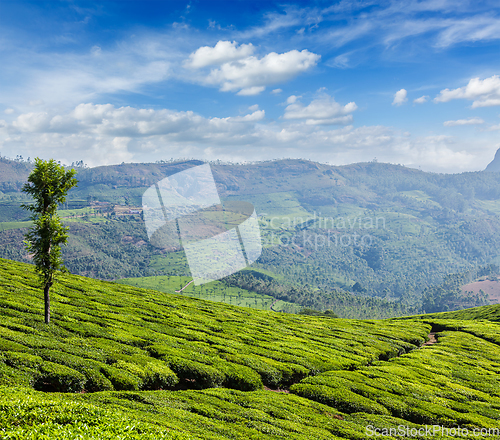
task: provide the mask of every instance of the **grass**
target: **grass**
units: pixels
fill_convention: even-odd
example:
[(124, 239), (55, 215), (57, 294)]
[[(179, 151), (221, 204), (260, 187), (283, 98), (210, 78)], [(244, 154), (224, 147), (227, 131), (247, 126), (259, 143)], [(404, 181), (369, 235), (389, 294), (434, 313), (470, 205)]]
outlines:
[[(464, 318), (492, 314), (489, 308), (465, 311), (461, 320), (432, 315), (388, 320), (345, 320), (326, 317), (296, 315), (236, 307), (190, 297), (64, 274), (52, 289), (52, 324), (44, 325), (42, 294), (31, 266), (0, 259), (0, 439), (294, 439), (367, 439), (366, 427), (419, 429), (428, 424), (497, 430), (500, 419), (500, 328), (497, 322)], [(422, 347), (430, 330), (437, 332), (438, 344)], [(443, 434), (434, 438), (454, 438)]]
[[(116, 281), (121, 284), (125, 284), (137, 287), (150, 289), (168, 293), (180, 293), (185, 296), (218, 302), (255, 309), (270, 310), (271, 305), (275, 302), (275, 298), (268, 295), (263, 295), (236, 287), (227, 286), (223, 283), (215, 281), (198, 286), (194, 285), (191, 277), (165, 276), (158, 276), (120, 279)], [(285, 309), (292, 312), (298, 312), (301, 308), (299, 305), (284, 301), (280, 301), (274, 308), (276, 310), (281, 310)]]
[(21, 221), (17, 222), (0, 222), (0, 232), (3, 231), (13, 229), (18, 229), (27, 228), (32, 226), (32, 222), (30, 221)]

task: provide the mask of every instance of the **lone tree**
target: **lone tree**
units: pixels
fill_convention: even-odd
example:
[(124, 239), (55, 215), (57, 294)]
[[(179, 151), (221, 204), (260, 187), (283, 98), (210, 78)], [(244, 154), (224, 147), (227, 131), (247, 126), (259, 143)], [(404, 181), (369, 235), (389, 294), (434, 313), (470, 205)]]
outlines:
[(68, 191), (77, 184), (76, 171), (72, 169), (67, 171), (53, 159), (46, 161), (36, 157), (35, 167), (28, 178), (28, 182), (23, 186), (22, 191), (31, 195), (35, 203), (31, 205), (21, 205), (32, 213), (33, 226), (25, 236), (26, 249), (32, 254), (44, 291), (45, 313), (45, 323), (50, 323), (50, 302), (49, 291), (54, 282), (56, 271), (66, 271), (61, 255), (61, 245), (67, 243), (67, 232), (69, 228), (64, 227), (57, 212), (57, 207), (65, 202)]

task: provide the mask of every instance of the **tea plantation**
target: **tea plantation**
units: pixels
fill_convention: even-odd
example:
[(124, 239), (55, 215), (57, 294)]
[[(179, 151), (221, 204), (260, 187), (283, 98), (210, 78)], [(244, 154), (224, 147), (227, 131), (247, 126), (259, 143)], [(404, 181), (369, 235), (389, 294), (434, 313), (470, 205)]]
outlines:
[[(500, 314), (500, 306), (468, 310), (450, 318), (444, 314), (375, 321), (342, 320), (324, 316), (306, 316), (250, 309), (65, 274), (51, 290), (52, 324), (43, 324), (43, 299), (32, 266), (0, 259), (0, 439), (189, 439), (365, 439), (371, 436), (369, 429), (392, 429), (385, 438), (400, 438), (402, 426), (411, 432), (429, 425), (441, 425), (444, 429), (432, 438), (455, 438), (450, 430), (457, 427), (491, 434), (490, 439), (500, 436), (500, 373), (500, 325), (492, 319)], [(430, 332), (434, 332), (438, 342), (424, 346)]]

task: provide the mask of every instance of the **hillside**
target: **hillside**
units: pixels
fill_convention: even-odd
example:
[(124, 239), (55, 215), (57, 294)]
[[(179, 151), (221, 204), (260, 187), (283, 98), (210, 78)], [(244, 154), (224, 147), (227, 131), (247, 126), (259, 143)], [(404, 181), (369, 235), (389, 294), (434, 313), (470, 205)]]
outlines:
[[(472, 295), (455, 288), (448, 292), (439, 292), (448, 275), (458, 275), (466, 284), (475, 281), (485, 268), (497, 267), (488, 274), (496, 275), (500, 261), (500, 173), (481, 172), (444, 175), (424, 172), (396, 165), (372, 162), (340, 166), (334, 166), (302, 160), (281, 160), (251, 164), (211, 164), (221, 200), (243, 200), (253, 204), (258, 214), (264, 248), (261, 256), (251, 269), (264, 272), (290, 287), (308, 288), (305, 294), (277, 298), (322, 311), (335, 308), (334, 313), (352, 317), (331, 296), (351, 294), (349, 304), (362, 295), (395, 303), (393, 316), (410, 313), (444, 311), (490, 304), (490, 298), (477, 292)], [(79, 187), (70, 193), (68, 202), (60, 211), (70, 229), (70, 243), (63, 251), (66, 263), (72, 273), (107, 280), (155, 276), (190, 276), (184, 253), (155, 248), (149, 242), (140, 212), (142, 195), (147, 188), (164, 177), (201, 163), (196, 161), (126, 164), (93, 168), (78, 168)], [(30, 165), (1, 159), (3, 165), (14, 178), (0, 187), (0, 257), (30, 262), (22, 244), (28, 214), (18, 207), (26, 199), (19, 191)], [(234, 286), (241, 287), (247, 280), (231, 279)]]
[[(64, 274), (52, 290), (53, 324), (43, 325), (43, 301), (31, 266), (0, 259), (0, 406), (0, 439), (40, 438), (126, 439), (281, 439), (367, 439), (367, 429), (422, 428), (425, 424), (488, 430), (498, 429), (500, 418), (500, 355), (499, 324), (485, 321), (460, 321), (428, 317), (374, 321), (360, 321), (259, 311)], [(430, 345), (423, 345), (432, 331)], [(434, 438), (453, 438), (443, 434)]]
[(492, 172), (500, 172), (500, 148), (496, 153), (494, 158), (492, 162), (489, 163), (485, 170), (485, 171)]
[(422, 315), (418, 316), (423, 319), (442, 319), (465, 320), (486, 320), (496, 322), (500, 322), (500, 304), (497, 304), (489, 306), (485, 306), (457, 311), (437, 313), (433, 314)]

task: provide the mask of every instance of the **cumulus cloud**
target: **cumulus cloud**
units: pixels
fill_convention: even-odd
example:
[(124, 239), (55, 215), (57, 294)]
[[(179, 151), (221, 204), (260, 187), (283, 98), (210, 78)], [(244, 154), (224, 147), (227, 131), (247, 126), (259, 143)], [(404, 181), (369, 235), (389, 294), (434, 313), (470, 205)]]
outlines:
[(48, 130), (50, 126), (50, 117), (48, 113), (44, 112), (40, 112), (36, 113), (32, 112), (30, 113), (22, 114), (18, 116), (16, 120), (13, 122), (13, 126), (21, 131), (26, 132), (39, 132)]
[(275, 89), (274, 89), (270, 92), (273, 94), (278, 94), (282, 92), (283, 90), (279, 88)]
[(79, 105), (69, 113), (60, 115), (50, 115), (46, 112), (20, 114), (12, 124), (12, 128), (21, 133), (68, 133), (72, 134), (83, 133), (102, 136), (125, 137), (129, 138), (186, 133), (193, 130), (203, 132), (208, 136), (210, 132), (240, 132), (242, 126), (236, 123), (260, 121), (265, 117), (265, 111), (252, 106), (253, 112), (244, 116), (221, 118), (205, 118), (191, 111), (179, 112), (166, 109), (159, 110), (124, 107), (117, 108), (111, 104), (99, 105), (88, 103)]
[(11, 108), (8, 108), (4, 110), (4, 113), (7, 114), (12, 114), (16, 111), (15, 110)]
[(425, 95), (415, 99), (414, 100), (413, 102), (417, 104), (422, 104), (428, 101), (429, 96)]
[(473, 117), (473, 118), (454, 120), (445, 121), (442, 125), (449, 127), (457, 126), (472, 125), (477, 125), (484, 124), (485, 121), (482, 119), (477, 117)]
[(293, 50), (280, 54), (273, 52), (269, 53), (261, 58), (252, 55), (254, 48), (250, 45), (244, 45), (238, 46), (236, 42), (219, 41), (215, 47), (203, 47), (191, 54), (187, 62), (187, 66), (199, 68), (211, 65), (218, 65), (203, 79), (204, 83), (218, 86), (221, 91), (230, 91), (245, 96), (256, 95), (262, 92), (268, 85), (287, 81), (315, 66), (321, 57), (307, 50)]
[(68, 162), (84, 158), (86, 163), (92, 165), (118, 163), (140, 157), (143, 162), (145, 155), (165, 157), (162, 153), (168, 150), (174, 156), (186, 157), (195, 154), (200, 155), (203, 149), (218, 146), (250, 145), (255, 142), (255, 124), (265, 119), (265, 111), (252, 106), (249, 114), (241, 116), (221, 118), (206, 118), (191, 111), (182, 112), (165, 109), (158, 110), (127, 107), (116, 107), (110, 104), (100, 105), (85, 103), (77, 106), (71, 111), (61, 114), (51, 114), (44, 112), (21, 114), (11, 123), (0, 124), (6, 135), (0, 137), (0, 145), (5, 153), (25, 154), (34, 150), (43, 151), (44, 155), (56, 156), (61, 160)]
[(357, 107), (355, 103), (351, 102), (343, 106), (335, 101), (333, 97), (326, 95), (320, 98), (313, 100), (309, 105), (305, 106), (301, 103), (295, 95), (291, 95), (287, 100), (288, 105), (285, 110), (283, 118), (290, 120), (298, 119), (305, 120), (308, 125), (328, 125), (332, 124), (345, 125), (352, 122), (352, 117), (351, 113), (355, 111)]
[(218, 65), (248, 57), (253, 54), (254, 48), (252, 44), (243, 44), (239, 46), (236, 42), (224, 41), (220, 40), (214, 47), (207, 46), (201, 47), (191, 54), (186, 63), (187, 66), (195, 68), (199, 68), (214, 65)]
[(400, 106), (406, 102), (407, 102), (407, 91), (404, 89), (400, 89), (399, 91), (395, 93), (393, 103), (392, 101), (392, 105)]
[(482, 80), (478, 77), (472, 78), (466, 86), (451, 90), (447, 88), (441, 91), (439, 95), (433, 100), (436, 102), (448, 102), (454, 99), (467, 99), (473, 101), (471, 108), (486, 107), (500, 105), (500, 77), (497, 75), (493, 75), (492, 77)]
[(438, 136), (413, 138), (392, 128), (381, 126), (365, 126), (356, 128), (351, 125), (335, 128), (326, 126), (332, 119), (344, 124), (355, 109), (354, 102), (343, 106), (327, 96), (323, 96), (306, 105), (301, 103), (299, 98), (291, 99), (285, 111), (287, 118), (266, 123), (264, 111), (252, 105), (247, 115), (219, 118), (208, 118), (193, 112), (115, 106), (84, 103), (65, 113), (33, 112), (20, 114), (13, 122), (0, 121), (0, 146), (3, 154), (14, 157), (18, 154), (29, 157), (35, 151), (42, 157), (56, 157), (64, 163), (82, 159), (91, 166), (118, 163), (125, 161), (145, 162), (168, 158), (195, 158), (207, 160), (230, 160), (234, 161), (261, 160), (285, 157), (300, 158), (307, 154), (308, 159), (339, 164), (370, 160), (375, 156), (381, 161), (405, 164), (411, 166), (421, 165), (425, 169), (439, 172), (480, 169), (486, 167), (485, 159), (493, 154), (494, 143), (487, 136), (494, 138), (493, 133), (485, 131), (471, 139)]

